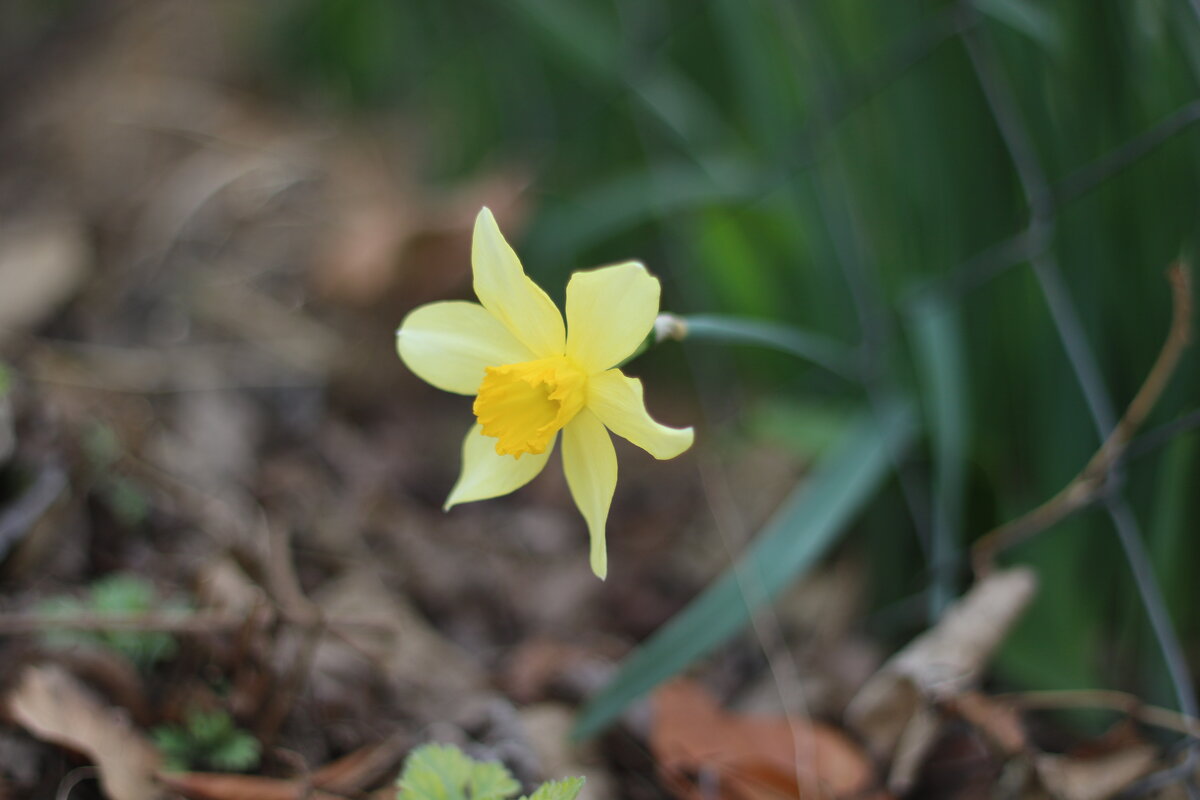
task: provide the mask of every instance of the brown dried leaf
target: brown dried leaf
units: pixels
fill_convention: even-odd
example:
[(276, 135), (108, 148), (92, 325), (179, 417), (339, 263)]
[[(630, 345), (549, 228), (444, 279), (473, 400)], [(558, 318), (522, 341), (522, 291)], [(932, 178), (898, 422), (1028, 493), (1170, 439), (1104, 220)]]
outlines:
[(28, 668), (7, 700), (8, 710), (16, 722), (36, 737), (82, 753), (97, 765), (103, 789), (112, 800), (153, 800), (159, 793), (155, 776), (160, 760), (157, 750), (132, 727), (124, 712), (116, 708), (103, 705), (74, 677), (57, 666), (41, 665)]
[[(654, 719), (649, 742), (665, 782), (683, 797), (698, 800), (716, 797), (729, 799), (843, 797), (862, 794), (873, 782), (872, 770), (863, 752), (840, 731), (819, 722), (784, 718), (731, 714), (720, 709), (711, 694), (694, 682), (682, 680), (665, 685), (654, 695)], [(710, 794), (714, 784), (719, 794)]]
[(1148, 744), (1138, 744), (1115, 751), (1101, 757), (1084, 759), (1061, 755), (1045, 754), (1037, 756), (1034, 762), (1037, 773), (1043, 785), (1054, 797), (1066, 800), (1100, 800), (1111, 797), (1153, 768), (1158, 761), (1157, 748)]
[(887, 781), (888, 790), (900, 795), (906, 794), (915, 784), (927, 757), (933, 750), (942, 729), (942, 719), (929, 704), (919, 704), (908, 720), (895, 746)]
[(861, 689), (847, 707), (846, 721), (866, 739), (872, 752), (883, 759), (891, 756), (901, 736), (922, 703), (955, 697), (975, 684), (992, 655), (1031, 600), (1036, 590), (1036, 575), (1025, 567), (990, 573), (947, 611), (935, 627), (919, 636), (887, 662)]
[(0, 286), (4, 287), (0, 295), (0, 338), (11, 330), (31, 327), (45, 320), (77, 290), (87, 275), (91, 257), (81, 223), (70, 215), (48, 214), (0, 229)]
[(323, 586), (314, 599), (326, 615), (379, 623), (379, 627), (343, 630), (338, 637), (325, 637), (316, 648), (310, 680), (315, 696), (332, 702), (344, 696), (357, 697), (373, 669), (410, 698), (414, 713), (422, 713), (430, 719), (445, 718), (464, 696), (474, 694), (487, 685), (487, 679), (475, 659), (444, 637), (401, 597), (388, 589), (371, 570), (362, 569), (347, 573), (342, 577)]

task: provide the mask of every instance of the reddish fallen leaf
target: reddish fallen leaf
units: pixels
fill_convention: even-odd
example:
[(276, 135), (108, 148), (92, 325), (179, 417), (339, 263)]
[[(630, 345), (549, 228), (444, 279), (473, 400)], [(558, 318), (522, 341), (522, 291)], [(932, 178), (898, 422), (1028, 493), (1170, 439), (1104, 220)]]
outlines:
[(819, 722), (775, 717), (731, 714), (722, 710), (708, 691), (692, 681), (675, 681), (661, 688), (654, 696), (654, 719), (649, 742), (664, 781), (679, 797), (694, 800), (779, 800), (783, 798), (832, 798), (860, 796), (873, 784), (872, 768), (859, 747), (837, 729)]
[(355, 794), (377, 784), (387, 775), (398, 770), (401, 761), (412, 745), (411, 739), (405, 734), (396, 734), (381, 742), (361, 748), (321, 767), (313, 773), (311, 783), (316, 787), (342, 794)]
[(308, 781), (279, 779), (233, 774), (207, 773), (163, 773), (159, 777), (165, 786), (191, 800), (301, 800), (342, 800), (341, 796), (313, 789)]

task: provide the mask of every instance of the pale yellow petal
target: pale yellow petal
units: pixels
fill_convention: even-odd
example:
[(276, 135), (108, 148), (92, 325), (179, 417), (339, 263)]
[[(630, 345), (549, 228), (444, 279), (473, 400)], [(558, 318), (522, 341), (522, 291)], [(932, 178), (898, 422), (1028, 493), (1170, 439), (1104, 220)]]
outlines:
[(694, 435), (692, 427), (680, 429), (665, 426), (652, 419), (645, 407), (641, 381), (624, 375), (620, 370), (613, 369), (589, 377), (587, 406), (613, 432), (645, 450), (658, 459), (673, 458), (688, 449), (693, 442)]
[(483, 306), (505, 325), (510, 332), (538, 357), (563, 354), (565, 345), (565, 332), (561, 313), (547, 294), (526, 275), (518, 258), (501, 233), (490, 210), (484, 207), (477, 217), (472, 244), (472, 261), (475, 292)]
[(617, 460), (611, 439), (605, 427), (595, 415), (584, 409), (563, 429), (563, 464), (568, 485), (573, 498), (587, 522), (590, 539), (590, 562), (593, 572), (602, 579), (606, 578), (607, 562), (605, 531), (607, 518), (617, 479)]
[(460, 301), (447, 301), (420, 306), (407, 315), (397, 332), (397, 351), (406, 366), (425, 381), (443, 390), (468, 395), (475, 394), (481, 385), (486, 367), (527, 361), (533, 357), (529, 350), (512, 335), (504, 325), (479, 304)]
[(542, 471), (554, 447), (553, 440), (542, 454), (525, 453), (519, 459), (509, 455), (498, 455), (495, 450), (496, 439), (484, 436), (480, 424), (475, 424), (466, 435), (462, 448), (462, 471), (444, 506), (445, 511), (457, 504), (498, 497), (512, 492), (528, 483)]
[(600, 372), (618, 364), (631, 355), (651, 331), (659, 306), (661, 288), (658, 280), (649, 274), (639, 262), (630, 262), (612, 266), (577, 272), (572, 275), (566, 290), (567, 354), (574, 359), (589, 373)]

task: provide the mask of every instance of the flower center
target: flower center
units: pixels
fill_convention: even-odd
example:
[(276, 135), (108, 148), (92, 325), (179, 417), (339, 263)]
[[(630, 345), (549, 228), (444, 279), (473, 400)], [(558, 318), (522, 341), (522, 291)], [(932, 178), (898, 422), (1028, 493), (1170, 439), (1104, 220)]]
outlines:
[(564, 356), (553, 356), (538, 360), (487, 368), (472, 409), (481, 425), (483, 434), (497, 439), (496, 452), (500, 455), (511, 455), (517, 458), (526, 453), (540, 454), (544, 452), (556, 433), (570, 421), (585, 404), (587, 375), (572, 361)]

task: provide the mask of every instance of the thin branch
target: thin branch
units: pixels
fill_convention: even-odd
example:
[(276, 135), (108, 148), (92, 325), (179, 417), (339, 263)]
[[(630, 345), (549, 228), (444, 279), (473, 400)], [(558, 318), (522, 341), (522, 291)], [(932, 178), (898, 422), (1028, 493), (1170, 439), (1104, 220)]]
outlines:
[(278, 689), (268, 694), (265, 705), (259, 712), (255, 732), (265, 746), (269, 746), (276, 738), (308, 679), (311, 665), (318, 646), (328, 626), (321, 609), (305, 595), (295, 568), (289, 529), (284, 524), (269, 524), (268, 534), (269, 552), (264, 565), (269, 593), (280, 613), (294, 621), (299, 637), (297, 649), (285, 674), (280, 677)]
[(1200, 720), (1172, 710), (1145, 704), (1135, 695), (1124, 692), (1108, 690), (1064, 690), (1060, 691), (1034, 691), (998, 695), (996, 699), (1027, 710), (1104, 709), (1124, 714), (1147, 725), (1193, 737), (1200, 728)]
[[(246, 624), (248, 615), (241, 615), (207, 612), (185, 613), (154, 612), (135, 614), (107, 614), (85, 613), (68, 616), (45, 613), (0, 613), (0, 636), (25, 636), (57, 631), (97, 632), (161, 632), (188, 635), (220, 634), (236, 631)], [(382, 620), (357, 617), (328, 617), (323, 620), (324, 627), (336, 629), (358, 629), (384, 631), (394, 630), (395, 626)]]
[(1064, 518), (1101, 498), (1114, 466), (1118, 463), (1135, 433), (1139, 429), (1158, 400), (1175, 370), (1190, 339), (1192, 308), (1190, 270), (1179, 262), (1168, 271), (1173, 300), (1172, 323), (1161, 350), (1144, 383), (1111, 433), (1077, 476), (1057, 494), (1031, 511), (987, 533), (974, 544), (972, 560), (976, 574), (981, 575), (989, 571), (997, 554), (1052, 526)]
[[(1009, 87), (983, 37), (969, 31), (962, 34), (975, 71), (1017, 171), (1031, 211), (1030, 226), (1054, 227), (1055, 200)], [(1139, 596), (1149, 620), (1182, 712), (1196, 717), (1198, 705), (1184, 652), (1157, 582), (1136, 518), (1118, 488), (1104, 503), (1130, 567)], [(1130, 431), (1116, 421), (1111, 401), (1104, 388), (1095, 355), (1089, 345), (1076, 309), (1048, 247), (1030, 260), (1053, 321), (1100, 437), (1106, 444), (1116, 436), (1123, 438), (1118, 449), (1125, 447)], [(1189, 769), (1193, 768), (1198, 756), (1196, 748), (1189, 748), (1187, 759)], [(1106, 482), (1114, 460), (1103, 456)], [(1200, 792), (1187, 789), (1189, 798), (1200, 798)], [(1190, 291), (1185, 307), (1190, 317)], [(1153, 383), (1154, 370), (1146, 383)], [(1175, 369), (1172, 362), (1167, 377)]]
[(1178, 262), (1166, 272), (1171, 286), (1173, 306), (1171, 327), (1158, 357), (1141, 388), (1135, 396), (1115, 428), (1084, 471), (1094, 473), (1108, 472), (1150, 413), (1176, 370), (1179, 360), (1191, 339), (1191, 321), (1193, 313), (1191, 277), (1189, 267), (1184, 262)]

